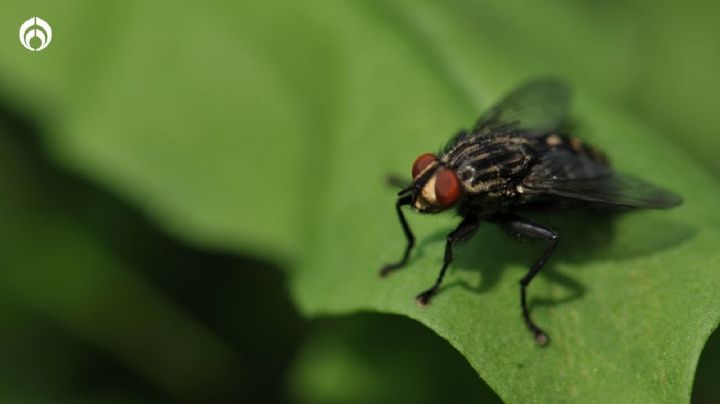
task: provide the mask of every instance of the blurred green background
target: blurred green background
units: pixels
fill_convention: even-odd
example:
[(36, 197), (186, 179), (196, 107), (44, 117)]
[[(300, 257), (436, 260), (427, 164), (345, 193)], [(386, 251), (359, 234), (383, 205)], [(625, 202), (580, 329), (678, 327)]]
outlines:
[[(720, 4), (709, 1), (461, 1), (317, 1), (152, 1), (95, 2), (87, 0), (37, 1), (3, 0), (0, 15), (0, 403), (124, 402), (296, 402), (301, 403), (498, 402), (498, 398), (457, 351), (424, 326), (403, 317), (368, 313), (339, 318), (302, 318), (290, 298), (288, 280), (306, 255), (324, 211), (319, 200), (344, 162), (330, 151), (342, 135), (337, 131), (369, 106), (353, 95), (368, 91), (390, 120), (427, 100), (449, 106), (458, 116), (440, 118), (457, 123), (444, 131), (418, 134), (441, 145), (452, 131), (468, 123), (501, 92), (537, 73), (558, 74), (614, 112), (632, 117), (717, 179), (720, 175), (720, 76)], [(716, 330), (702, 353), (692, 394), (693, 403), (720, 401), (720, 336)], [(18, 26), (32, 16), (40, 16), (53, 26), (53, 43), (42, 52), (29, 52), (18, 43)], [(416, 113), (416, 122), (380, 148), (397, 149), (437, 120), (429, 107)], [(404, 75), (417, 76), (416, 67), (437, 80), (409, 94), (393, 86)], [(409, 158), (427, 150), (398, 149), (399, 166), (411, 167)], [(383, 68), (362, 76), (366, 60)], [(385, 193), (381, 178), (372, 178)]]

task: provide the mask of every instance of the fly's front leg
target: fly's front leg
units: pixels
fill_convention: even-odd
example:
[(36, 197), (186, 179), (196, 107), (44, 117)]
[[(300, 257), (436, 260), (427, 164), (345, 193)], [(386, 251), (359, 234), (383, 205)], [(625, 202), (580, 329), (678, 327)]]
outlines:
[(558, 236), (555, 231), (512, 214), (497, 214), (487, 220), (497, 224), (513, 236), (546, 241), (549, 245), (541, 256), (532, 266), (520, 282), (520, 287), (522, 314), (525, 322), (527, 326), (533, 334), (537, 344), (543, 346), (547, 344), (549, 340), (548, 336), (531, 318), (527, 305), (527, 300), (526, 295), (528, 286), (537, 273), (542, 269), (548, 259), (553, 253), (556, 247), (558, 240)]
[(427, 305), (440, 287), (448, 267), (453, 259), (453, 247), (459, 243), (468, 239), (475, 233), (479, 225), (479, 220), (473, 216), (466, 216), (454, 231), (447, 236), (443, 265), (433, 286), (427, 290), (419, 294), (416, 298), (417, 302), (422, 305)]
[(409, 205), (412, 201), (412, 195), (406, 195), (398, 199), (396, 203), (396, 211), (405, 235), (407, 240), (407, 244), (402, 258), (396, 263), (387, 264), (381, 268), (380, 273), (381, 276), (387, 276), (389, 273), (406, 265), (411, 251), (415, 242), (414, 236), (401, 209), (405, 205)]

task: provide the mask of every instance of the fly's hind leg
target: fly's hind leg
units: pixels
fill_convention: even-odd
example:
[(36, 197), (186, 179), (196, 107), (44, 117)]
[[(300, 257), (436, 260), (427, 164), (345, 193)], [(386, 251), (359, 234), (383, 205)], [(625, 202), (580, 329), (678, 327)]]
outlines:
[(542, 240), (548, 243), (548, 246), (539, 259), (534, 263), (526, 274), (520, 281), (520, 287), (522, 314), (526, 325), (533, 334), (537, 344), (543, 346), (549, 342), (549, 336), (533, 321), (528, 308), (526, 295), (529, 284), (543, 267), (548, 259), (553, 253), (556, 247), (558, 240), (558, 236), (556, 232), (550, 229), (513, 214), (498, 213), (487, 220), (495, 223), (512, 235), (517, 237)]

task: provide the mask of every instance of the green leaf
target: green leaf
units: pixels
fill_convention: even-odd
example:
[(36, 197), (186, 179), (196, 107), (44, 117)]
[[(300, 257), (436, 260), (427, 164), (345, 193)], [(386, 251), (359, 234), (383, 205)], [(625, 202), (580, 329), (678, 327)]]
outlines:
[[(293, 291), (302, 310), (310, 315), (371, 310), (403, 314), (423, 322), (454, 345), (502, 399), (513, 402), (600, 401), (675, 402), (689, 399), (693, 370), (704, 341), (719, 321), (718, 258), (717, 182), (668, 141), (620, 113), (632, 102), (632, 83), (648, 68), (635, 46), (625, 43), (643, 10), (631, 17), (597, 18), (604, 9), (561, 2), (496, 3), (373, 2), (324, 2), (289, 6), (290, 2), (207, 3), (133, 2), (119, 8), (107, 33), (108, 48), (96, 46), (97, 25), (82, 26), (82, 17), (57, 8), (47, 20), (75, 29), (73, 37), (33, 59), (24, 53), (17, 63), (3, 62), (3, 69), (24, 79), (11, 83), (29, 109), (41, 97), (52, 148), (66, 164), (135, 201), (167, 228), (197, 244), (252, 252), (280, 261), (295, 263)], [(536, 318), (552, 334), (553, 344), (544, 351), (533, 346), (519, 316), (517, 281), (541, 250), (534, 244), (518, 245), (488, 225), (460, 251), (441, 294), (426, 310), (414, 306), (413, 296), (432, 282), (439, 267), (443, 238), (457, 220), (447, 216), (410, 218), (421, 242), (408, 269), (382, 281), (376, 277), (379, 266), (398, 257), (404, 242), (392, 208), (393, 191), (382, 186), (387, 173), (407, 173), (415, 155), (438, 148), (456, 130), (469, 125), (481, 110), (519, 81), (548, 72), (566, 77), (580, 92), (574, 109), (583, 124), (581, 135), (609, 153), (618, 168), (674, 189), (687, 199), (684, 206), (668, 212), (638, 212), (610, 221), (590, 215), (539, 218), (562, 231), (559, 251), (530, 291)], [(689, 149), (715, 156), (698, 134)], [(77, 1), (71, 9), (95, 14), (88, 2)], [(99, 60), (86, 64), (88, 49), (100, 49)], [(611, 98), (614, 110), (595, 100), (595, 93)], [(646, 86), (660, 89), (667, 80), (661, 74)], [(655, 116), (668, 111), (664, 106), (653, 109)], [(18, 49), (0, 48), (4, 55)]]
[(76, 369), (93, 369), (89, 355), (75, 352), (62, 341), (36, 324), (45, 321), (70, 336), (109, 356), (114, 361), (143, 377), (166, 395), (184, 403), (209, 398), (210, 393), (219, 395), (237, 391), (240, 385), (234, 377), (246, 373), (235, 350), (152, 285), (129, 264), (120, 259), (113, 249), (99, 240), (97, 234), (77, 216), (97, 214), (94, 220), (112, 223), (105, 215), (118, 212), (99, 202), (102, 198), (38, 158), (30, 144), (36, 135), (26, 121), (9, 113), (4, 105), (0, 105), (0, 219), (0, 315), (3, 319), (0, 340), (2, 359), (0, 397), (5, 401), (16, 399), (35, 401), (33, 391), (37, 390), (48, 396), (43, 401), (57, 402), (70, 394), (70, 388), (81, 384), (67, 374), (82, 374)]
[[(55, 29), (54, 43), (43, 52), (31, 53), (12, 41), (0, 43), (0, 71), (6, 75), (5, 87), (16, 102), (41, 119), (48, 146), (65, 166), (91, 177), (137, 203), (167, 229), (199, 245), (250, 252), (286, 263), (297, 253), (305, 220), (303, 199), (318, 183), (303, 180), (323, 173), (322, 159), (308, 160), (315, 153), (323, 155), (321, 147), (335, 99), (332, 72), (332, 51), (320, 27), (316, 35), (311, 26), (293, 26), (294, 19), (317, 19), (308, 7), (289, 6), (277, 11), (261, 2), (230, 5), (178, 5), (174, 2), (130, 2), (105, 8), (89, 1), (78, 0), (66, 6), (50, 2), (30, 7), (19, 3), (5, 10), (0, 20), (3, 26), (16, 26), (38, 9)], [(99, 21), (112, 23), (98, 27)]]
[[(480, 106), (472, 101), (485, 98), (484, 107), (533, 70), (501, 68), (492, 44), (472, 37), (479, 52), (469, 53), (465, 30), (438, 16), (436, 6), (416, 6), (402, 15), (392, 7), (343, 13), (343, 40), (348, 49), (362, 48), (364, 52), (348, 52), (347, 101), (331, 154), (334, 170), (318, 212), (316, 242), (294, 277), (294, 296), (306, 314), (338, 314), (366, 310), (403, 314), (421, 321), (452, 343), (503, 399), (510, 402), (680, 402), (689, 400), (695, 365), (703, 344), (720, 319), (720, 297), (717, 293), (720, 234), (714, 208), (719, 196), (717, 182), (701, 170), (694, 162), (653, 133), (580, 92), (574, 110), (583, 123), (583, 135), (610, 155), (617, 168), (671, 188), (687, 199), (683, 206), (672, 211), (631, 213), (610, 221), (588, 215), (543, 218), (545, 222), (560, 230), (561, 239), (557, 254), (529, 290), (536, 320), (551, 333), (552, 345), (546, 349), (537, 348), (521, 321), (517, 282), (541, 251), (540, 246), (518, 244), (488, 224), (461, 250), (441, 292), (427, 309), (415, 306), (414, 296), (431, 285), (441, 264), (444, 238), (458, 220), (449, 216), (409, 218), (420, 242), (408, 268), (383, 281), (376, 274), (382, 263), (398, 259), (405, 242), (393, 210), (394, 192), (382, 185), (385, 174), (408, 172), (415, 155), (438, 148), (461, 125), (467, 126)], [(443, 43), (444, 58), (438, 57), (430, 37)], [(481, 80), (488, 77), (508, 84), (490, 86)]]

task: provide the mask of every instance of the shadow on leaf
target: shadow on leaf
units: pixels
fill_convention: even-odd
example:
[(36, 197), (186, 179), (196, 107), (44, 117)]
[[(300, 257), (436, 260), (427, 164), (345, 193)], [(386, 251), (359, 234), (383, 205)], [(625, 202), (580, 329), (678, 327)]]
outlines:
[[(562, 286), (569, 293), (560, 299), (531, 298), (530, 306), (552, 306), (576, 300), (584, 295), (585, 287), (572, 276), (558, 269), (565, 263), (577, 264), (608, 261), (624, 261), (638, 258), (676, 247), (692, 238), (695, 232), (693, 228), (656, 215), (641, 216), (642, 212), (602, 211), (587, 209), (522, 214), (535, 222), (557, 230), (560, 239), (557, 249), (539, 274), (553, 283)], [(545, 247), (544, 243), (537, 241), (517, 240), (490, 223), (484, 223), (475, 236), (455, 249), (455, 257), (449, 271), (473, 270), (481, 273), (480, 283), (473, 285), (464, 280), (447, 281), (440, 289), (439, 294), (456, 286), (478, 293), (483, 293), (494, 287), (500, 280), (503, 268), (511, 265), (529, 267), (541, 254)], [(412, 260), (420, 259), (427, 248), (444, 249), (444, 242), (450, 230), (444, 229), (421, 239)], [(621, 220), (625, 220), (624, 225), (619, 227)]]

